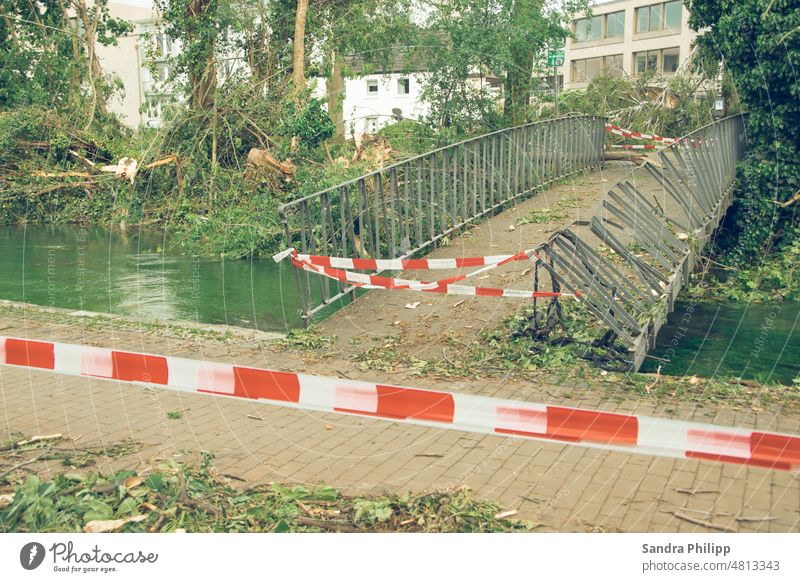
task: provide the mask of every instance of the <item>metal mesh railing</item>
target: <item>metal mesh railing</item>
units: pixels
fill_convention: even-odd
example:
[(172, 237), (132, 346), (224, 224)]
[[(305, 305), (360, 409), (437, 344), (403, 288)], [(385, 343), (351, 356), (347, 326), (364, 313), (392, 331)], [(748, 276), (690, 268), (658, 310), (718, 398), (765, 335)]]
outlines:
[[(602, 166), (605, 118), (597, 116), (570, 116), (500, 130), (422, 154), (333, 187), (282, 205), (279, 211), (288, 244), (303, 253), (346, 257), (405, 258), (426, 249), (431, 250), (446, 237), (472, 222), (553, 182), (588, 169)], [(352, 287), (300, 271), (296, 273), (304, 321), (335, 301), (355, 291)]]

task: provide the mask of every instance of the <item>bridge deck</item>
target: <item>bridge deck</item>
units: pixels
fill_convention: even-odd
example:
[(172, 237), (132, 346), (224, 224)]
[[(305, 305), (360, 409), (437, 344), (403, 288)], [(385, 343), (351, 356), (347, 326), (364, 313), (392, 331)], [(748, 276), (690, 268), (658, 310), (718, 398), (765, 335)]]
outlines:
[[(319, 325), (323, 333), (339, 337), (335, 350), (360, 353), (371, 345), (379, 346), (391, 337), (399, 358), (417, 358), (428, 361), (458, 358), (458, 342), (469, 344), (477, 339), (480, 333), (495, 330), (501, 322), (519, 310), (529, 301), (513, 298), (467, 297), (410, 291), (393, 291), (373, 290), (341, 309)], [(599, 211), (609, 189), (619, 181), (632, 178), (634, 165), (622, 162), (611, 162), (603, 169), (576, 176), (492, 217), (451, 240), (448, 245), (437, 249), (427, 256), (431, 258), (453, 258), (471, 256), (510, 254), (533, 248), (544, 242), (555, 232), (576, 220), (586, 220)], [(524, 289), (534, 289), (532, 263), (520, 261), (489, 271), (480, 279), (470, 280), (467, 284), (485, 287)], [(417, 280), (438, 279), (471, 272), (474, 268), (408, 272), (398, 276)], [(551, 290), (549, 277), (542, 277), (540, 289)], [(524, 223), (532, 212), (536, 221)], [(414, 310), (404, 306), (421, 302)]]

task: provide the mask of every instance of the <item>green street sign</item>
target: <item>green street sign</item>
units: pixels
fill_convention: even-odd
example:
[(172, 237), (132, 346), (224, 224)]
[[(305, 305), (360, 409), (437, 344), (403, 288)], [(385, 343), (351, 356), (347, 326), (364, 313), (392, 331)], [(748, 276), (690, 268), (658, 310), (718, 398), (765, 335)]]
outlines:
[(548, 66), (553, 67), (560, 66), (564, 64), (564, 49), (557, 49), (548, 53)]

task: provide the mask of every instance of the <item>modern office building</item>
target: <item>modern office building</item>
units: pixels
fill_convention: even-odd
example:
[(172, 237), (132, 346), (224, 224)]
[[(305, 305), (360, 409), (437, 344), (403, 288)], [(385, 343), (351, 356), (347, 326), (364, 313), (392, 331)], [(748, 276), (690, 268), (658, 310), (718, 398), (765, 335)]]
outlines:
[(614, 0), (596, 4), (591, 10), (591, 18), (582, 13), (572, 24), (577, 39), (568, 39), (565, 48), (565, 60), (560, 72), (563, 76), (564, 89), (578, 89), (586, 87), (591, 79), (603, 72), (637, 77), (651, 71), (664, 76), (674, 75), (688, 66), (692, 49), (691, 45), (696, 35), (688, 26), (689, 12), (680, 0), (655, 2), (651, 0)]

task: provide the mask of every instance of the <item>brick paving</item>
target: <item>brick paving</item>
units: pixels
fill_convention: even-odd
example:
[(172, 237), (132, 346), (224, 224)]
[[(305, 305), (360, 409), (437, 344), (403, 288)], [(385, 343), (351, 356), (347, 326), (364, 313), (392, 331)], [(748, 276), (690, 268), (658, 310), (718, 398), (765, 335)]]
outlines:
[[(328, 484), (353, 494), (416, 492), (466, 485), (541, 525), (539, 531), (709, 531), (705, 528), (676, 518), (671, 511), (705, 520), (740, 531), (798, 531), (800, 516), (800, 480), (792, 474), (761, 469), (688, 460), (658, 458), (393, 423), (372, 419), (299, 411), (250, 402), (143, 388), (122, 382), (62, 376), (33, 370), (0, 367), (0, 439), (18, 431), (27, 435), (61, 432), (77, 440), (76, 446), (109, 446), (132, 439), (143, 444), (139, 451), (115, 460), (105, 460), (99, 469), (145, 468), (164, 458), (179, 460), (203, 450), (214, 453), (218, 469), (251, 484), (273, 482)], [(162, 333), (140, 333), (110, 329), (84, 329), (74, 323), (54, 324), (18, 315), (0, 315), (1, 334), (197, 357), (279, 369), (314, 368), (315, 363), (302, 355), (236, 342), (176, 339)], [(713, 411), (668, 404), (678, 418), (716, 421), (789, 431), (798, 419), (741, 411)], [(520, 397), (522, 385), (514, 381), (460, 381), (457, 390)], [(644, 414), (666, 414), (662, 407), (646, 401), (605, 404), (603, 409)], [(399, 383), (442, 388), (441, 383), (415, 377)], [(590, 400), (574, 394), (558, 401), (568, 405), (588, 404)], [(547, 387), (528, 387), (527, 397), (536, 400)], [(326, 360), (326, 367), (345, 369), (349, 361)], [(757, 522), (736, 522), (740, 516), (775, 518)], [(367, 379), (373, 374), (349, 369), (352, 378)], [(181, 418), (173, 420), (166, 413), (181, 410)]]

